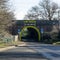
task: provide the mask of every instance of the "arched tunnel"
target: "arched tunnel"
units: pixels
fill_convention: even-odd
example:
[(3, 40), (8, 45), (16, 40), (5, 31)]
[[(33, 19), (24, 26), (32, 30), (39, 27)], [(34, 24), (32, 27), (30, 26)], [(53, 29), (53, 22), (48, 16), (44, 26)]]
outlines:
[(24, 28), (20, 36), (21, 36), (21, 40), (23, 41), (32, 42), (38, 42), (39, 40), (39, 35), (40, 37), (39, 32), (39, 31), (34, 28), (30, 27), (26, 28), (28, 27)]

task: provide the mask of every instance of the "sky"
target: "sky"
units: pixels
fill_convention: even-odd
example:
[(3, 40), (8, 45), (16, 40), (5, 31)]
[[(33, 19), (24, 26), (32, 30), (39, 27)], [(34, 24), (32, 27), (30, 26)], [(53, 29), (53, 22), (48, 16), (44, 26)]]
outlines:
[[(28, 10), (30, 10), (30, 8), (34, 7), (32, 6), (38, 5), (39, 1), (42, 1), (40, 0), (10, 0), (10, 2), (11, 6), (14, 11), (16, 19), (21, 20), (23, 19), (26, 14), (27, 14)], [(59, 6), (60, 4), (60, 0), (53, 0), (53, 2), (56, 2)]]

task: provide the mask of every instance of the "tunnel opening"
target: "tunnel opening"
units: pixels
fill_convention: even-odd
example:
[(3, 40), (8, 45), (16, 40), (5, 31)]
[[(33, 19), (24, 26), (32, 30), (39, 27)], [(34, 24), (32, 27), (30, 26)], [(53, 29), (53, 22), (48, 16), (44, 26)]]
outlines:
[(23, 29), (20, 35), (21, 40), (25, 42), (38, 42), (40, 39), (40, 33), (38, 29), (36, 28), (31, 27), (27, 27)]

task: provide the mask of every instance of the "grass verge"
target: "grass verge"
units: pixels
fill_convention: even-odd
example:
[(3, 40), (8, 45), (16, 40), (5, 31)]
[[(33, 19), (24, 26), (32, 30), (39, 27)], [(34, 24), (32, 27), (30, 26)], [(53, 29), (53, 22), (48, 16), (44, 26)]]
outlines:
[(0, 48), (4, 48), (10, 46), (6, 43), (0, 43)]
[(53, 45), (60, 45), (60, 41), (58, 42), (53, 43)]
[(12, 41), (14, 42), (10, 42), (4, 43), (5, 42), (0, 42), (0, 48), (4, 48), (10, 46), (19, 45), (24, 43), (25, 42), (17, 41), (16, 42)]

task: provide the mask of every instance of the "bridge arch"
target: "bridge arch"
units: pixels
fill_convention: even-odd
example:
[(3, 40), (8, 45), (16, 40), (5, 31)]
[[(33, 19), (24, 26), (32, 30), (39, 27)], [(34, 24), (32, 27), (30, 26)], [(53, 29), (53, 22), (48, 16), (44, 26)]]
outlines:
[(22, 32), (23, 32), (25, 28), (30, 28), (35, 29), (38, 35), (38, 40), (39, 42), (41, 38), (40, 34), (41, 36), (39, 29), (37, 27), (33, 26), (26, 26), (24, 27), (23, 27), (20, 33), (20, 40), (22, 40)]

